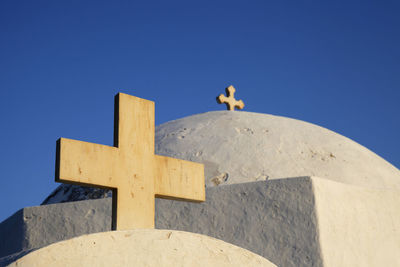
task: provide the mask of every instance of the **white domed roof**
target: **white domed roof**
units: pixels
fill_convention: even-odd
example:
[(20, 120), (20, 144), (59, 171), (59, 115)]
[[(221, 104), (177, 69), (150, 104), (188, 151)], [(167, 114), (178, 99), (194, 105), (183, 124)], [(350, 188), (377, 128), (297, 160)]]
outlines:
[(293, 119), (271, 115), (246, 112), (218, 111), (195, 115), (162, 124), (156, 128), (156, 154), (205, 163), (206, 186), (241, 183), (261, 180), (305, 176), (316, 176), (344, 183), (375, 188), (400, 188), (400, 171), (392, 165), (371, 151), (348, 138), (316, 125)]
[[(400, 188), (400, 171), (392, 165), (371, 151), (348, 138), (316, 125), (293, 119), (278, 116), (240, 111), (215, 111), (191, 116), (165, 123), (156, 127), (155, 142), (157, 154), (198, 162), (204, 163), (206, 184), (208, 187), (212, 186), (250, 182), (262, 180), (307, 176), (316, 176), (343, 183), (373, 188)], [(43, 204), (90, 199), (102, 198), (111, 196), (111, 190), (62, 184), (44, 200)]]

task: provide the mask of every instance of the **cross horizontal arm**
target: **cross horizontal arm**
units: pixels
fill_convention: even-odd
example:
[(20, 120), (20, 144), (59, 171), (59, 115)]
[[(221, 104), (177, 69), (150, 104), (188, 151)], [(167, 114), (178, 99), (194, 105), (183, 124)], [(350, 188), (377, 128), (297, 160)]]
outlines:
[(240, 100), (236, 102), (235, 107), (237, 107), (239, 109), (243, 109), (244, 107), (244, 102), (241, 100)]
[(161, 198), (185, 200), (198, 202), (205, 201), (205, 192), (204, 169), (203, 164), (196, 163), (178, 159), (157, 155), (155, 155), (155, 193), (157, 197)]
[(118, 148), (109, 146), (73, 140), (64, 138), (60, 138), (57, 142), (56, 169), (56, 182), (70, 183), (84, 185), (94, 185), (97, 187), (114, 188), (117, 186), (115, 174), (118, 167)]

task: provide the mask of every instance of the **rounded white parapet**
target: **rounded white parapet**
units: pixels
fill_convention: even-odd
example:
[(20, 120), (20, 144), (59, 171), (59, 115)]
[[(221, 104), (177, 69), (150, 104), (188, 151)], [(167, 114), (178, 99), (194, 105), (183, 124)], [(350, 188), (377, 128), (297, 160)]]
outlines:
[(245, 249), (233, 245), (220, 240), (203, 235), (187, 232), (170, 230), (139, 229), (135, 230), (103, 232), (87, 235), (56, 243), (32, 252), (14, 262), (8, 266), (90, 266), (152, 266), (156, 267), (165, 266), (241, 266), (277, 266), (266, 259)]

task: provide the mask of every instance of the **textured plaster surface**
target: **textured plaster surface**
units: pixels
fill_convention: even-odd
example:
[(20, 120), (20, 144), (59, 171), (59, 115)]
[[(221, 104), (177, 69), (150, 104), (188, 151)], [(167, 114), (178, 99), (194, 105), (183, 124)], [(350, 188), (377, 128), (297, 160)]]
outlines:
[[(188, 231), (208, 235), (247, 249), (264, 257), (279, 266), (321, 266), (314, 200), (311, 181), (309, 177), (302, 177), (224, 186), (207, 188), (206, 193), (206, 203), (192, 203), (160, 199), (156, 199), (156, 215), (155, 224), (157, 229), (170, 229)], [(18, 250), (27, 250), (42, 247), (48, 244), (88, 233), (107, 231), (111, 230), (111, 198), (97, 200), (81, 201), (28, 208), (32, 215), (24, 221), (25, 237), (29, 242)], [(5, 237), (10, 240), (17, 237), (11, 234)]]
[[(191, 116), (165, 123), (156, 127), (155, 142), (156, 154), (203, 163), (205, 167), (205, 181), (207, 187), (274, 179), (286, 177), (315, 176), (339, 182), (372, 188), (400, 188), (400, 171), (395, 167), (368, 149), (345, 137), (329, 130), (303, 121), (272, 115), (238, 111), (215, 111)], [(88, 190), (68, 185), (62, 185), (44, 201), (45, 204), (86, 199), (109, 194), (109, 192)]]
[[(206, 190), (207, 202), (199, 204), (157, 199), (156, 204), (156, 228), (181, 230), (203, 234), (220, 239), (249, 250), (266, 258), (278, 266), (400, 266), (399, 258), (400, 252), (400, 216), (398, 207), (400, 206), (400, 190), (391, 190), (373, 189), (343, 184), (316, 177), (300, 177), (213, 187)], [(48, 244), (89, 233), (109, 231), (111, 227), (111, 198), (97, 200), (81, 201), (26, 208), (24, 220), (13, 216), (0, 225), (1, 239), (5, 244), (24, 238), (25, 242), (19, 243), (14, 247), (16, 254), (0, 260), (0, 267), (19, 258), (29, 250), (42, 247)], [(3, 229), (4, 225), (8, 225), (7, 231)]]
[(42, 247), (52, 243), (89, 233), (93, 233), (107, 231), (111, 230), (111, 198), (106, 199), (82, 201), (74, 203), (74, 202), (60, 204), (24, 208), (11, 217), (7, 219), (0, 224), (0, 258), (10, 254), (14, 254), (24, 250), (28, 250)]
[(8, 266), (27, 266), (31, 267), (40, 266), (152, 266), (156, 267), (163, 266), (260, 266), (270, 267), (276, 266), (264, 258), (247, 250), (207, 236), (186, 232), (166, 230), (143, 229), (136, 230), (105, 232), (83, 236), (50, 245), (26, 255)]
[(286, 177), (315, 176), (348, 184), (377, 188), (400, 188), (400, 171), (392, 165), (368, 149), (349, 139), (332, 131), (307, 122), (273, 115), (245, 112), (218, 111), (200, 114), (165, 123), (156, 128), (156, 152), (160, 154), (205, 163), (206, 181), (207, 186), (212, 186)]
[(297, 178), (281, 179), (225, 186), (217, 188), (211, 188), (207, 190), (207, 199), (205, 203), (200, 205), (190, 205), (178, 201), (158, 202), (157, 207), (158, 214), (156, 224), (156, 228), (175, 229), (199, 233), (211, 236), (250, 250), (268, 259), (279, 266), (322, 266), (318, 238), (318, 228), (316, 219), (314, 197), (312, 190), (312, 185), (310, 177)]

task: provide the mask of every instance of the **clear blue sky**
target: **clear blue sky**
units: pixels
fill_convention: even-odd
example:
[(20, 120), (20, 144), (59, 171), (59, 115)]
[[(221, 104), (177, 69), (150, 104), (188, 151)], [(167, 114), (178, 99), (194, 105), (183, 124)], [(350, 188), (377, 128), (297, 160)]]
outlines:
[(346, 136), (365, 146), (400, 168), (400, 15), (400, 1), (157, 1), (30, 1), (2, 0), (0, 4), (0, 167), (0, 222), (22, 207), (37, 205), (58, 185), (54, 181), (55, 144), (58, 137), (64, 137), (111, 145), (113, 137), (113, 97), (119, 91), (156, 101), (156, 124), (190, 115), (225, 108), (216, 104), (215, 97), (231, 84), (237, 88), (237, 97), (245, 101), (247, 111), (274, 114), (300, 119), (323, 126)]

